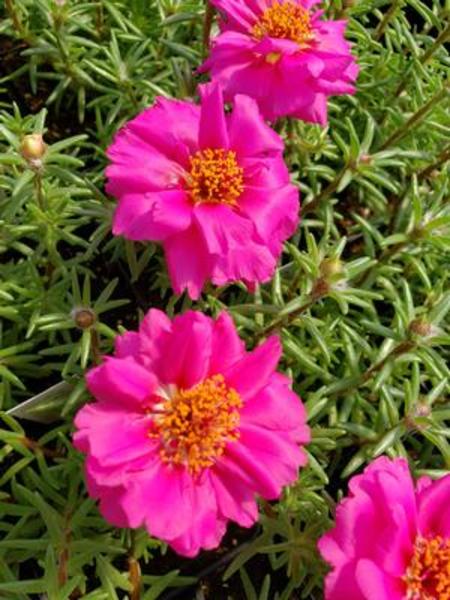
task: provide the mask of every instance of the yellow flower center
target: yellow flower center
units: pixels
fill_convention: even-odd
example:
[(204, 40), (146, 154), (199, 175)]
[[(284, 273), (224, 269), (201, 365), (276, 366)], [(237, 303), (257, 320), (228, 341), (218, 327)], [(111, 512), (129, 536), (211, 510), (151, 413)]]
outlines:
[(207, 149), (196, 152), (190, 159), (190, 170), (187, 180), (190, 197), (194, 203), (204, 203), (227, 204), (235, 207), (244, 189), (243, 178), (243, 168), (238, 165), (235, 152), (223, 149)]
[(308, 47), (310, 43), (315, 37), (312, 31), (309, 12), (301, 6), (290, 1), (282, 2), (275, 0), (272, 5), (265, 10), (259, 20), (252, 28), (252, 33), (255, 38), (261, 39), (267, 36), (274, 38), (292, 40), (302, 47)]
[(239, 438), (238, 426), (240, 421), (239, 410), (243, 403), (237, 391), (227, 386), (222, 375), (218, 374), (210, 377), (188, 390), (176, 390), (172, 397), (163, 402), (154, 420), (154, 426), (149, 436), (160, 439), (162, 445), (160, 455), (163, 462), (187, 467), (192, 474), (196, 474), (202, 470), (213, 465), (216, 458), (222, 455), (226, 444)]
[(420, 538), (416, 539), (414, 554), (404, 579), (407, 586), (407, 600), (450, 600), (450, 539), (444, 539), (439, 536), (429, 539)]

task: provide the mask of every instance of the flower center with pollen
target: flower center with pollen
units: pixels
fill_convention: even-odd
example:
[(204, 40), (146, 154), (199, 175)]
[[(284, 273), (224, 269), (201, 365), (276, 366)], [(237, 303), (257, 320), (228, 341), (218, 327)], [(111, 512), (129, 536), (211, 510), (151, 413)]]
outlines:
[(309, 46), (310, 42), (314, 39), (308, 11), (301, 6), (290, 1), (282, 2), (275, 1), (272, 5), (265, 10), (259, 20), (252, 28), (252, 33), (255, 38), (261, 39), (267, 36), (274, 38), (291, 40), (295, 42), (303, 48)]
[(450, 538), (444, 539), (439, 536), (430, 539), (420, 538), (416, 539), (414, 554), (404, 579), (407, 587), (407, 593), (406, 598), (409, 600), (450, 600)]
[(181, 389), (174, 391), (173, 395), (161, 404), (154, 419), (154, 426), (149, 434), (153, 438), (159, 438), (161, 442), (160, 456), (163, 462), (187, 467), (192, 474), (198, 474), (202, 469), (212, 466), (217, 458), (223, 454), (226, 444), (239, 438), (238, 426), (240, 421), (239, 410), (243, 403), (237, 391), (227, 386), (222, 375), (215, 374), (188, 390)]
[(205, 203), (224, 204), (235, 206), (244, 189), (243, 178), (243, 168), (238, 165), (235, 152), (223, 149), (208, 149), (195, 152), (190, 158), (190, 171), (187, 178), (188, 188), (193, 203)]

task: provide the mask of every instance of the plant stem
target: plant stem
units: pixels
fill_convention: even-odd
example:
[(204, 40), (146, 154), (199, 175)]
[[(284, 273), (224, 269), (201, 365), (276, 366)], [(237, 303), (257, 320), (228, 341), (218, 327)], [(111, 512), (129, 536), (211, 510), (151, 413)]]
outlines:
[(13, 0), (5, 0), (6, 10), (13, 23), (13, 27), (17, 33), (21, 38), (25, 37), (25, 33), (23, 25), (20, 19), (19, 15), (16, 11)]
[(445, 162), (450, 159), (450, 145), (447, 145), (438, 156), (435, 162), (431, 164), (418, 173), (418, 180), (420, 181), (429, 177), (433, 171), (441, 166)]
[(98, 332), (94, 327), (90, 328), (91, 344), (91, 353), (93, 361), (96, 365), (100, 364), (102, 361), (102, 357), (100, 349), (100, 340)]
[(277, 319), (257, 333), (255, 341), (258, 342), (267, 335), (283, 326), (287, 326), (299, 316), (307, 310), (319, 300), (326, 296), (330, 289), (328, 284), (321, 278), (318, 278), (314, 284), (308, 300), (298, 308), (287, 314)]
[[(450, 36), (450, 22), (435, 40), (435, 41), (421, 57), (419, 62), (423, 65), (427, 63), (439, 47), (445, 43)], [(396, 90), (394, 96), (397, 98), (404, 90), (409, 80), (410, 75), (414, 65), (410, 65), (401, 81)]]
[(36, 196), (36, 200), (39, 208), (43, 211), (45, 210), (45, 202), (43, 190), (42, 174), (38, 169), (35, 174), (34, 182), (35, 186)]
[(343, 177), (347, 170), (348, 166), (346, 164), (336, 176), (335, 179), (330, 182), (328, 186), (317, 195), (312, 201), (305, 205), (302, 209), (302, 214), (303, 216), (308, 213), (313, 211), (321, 204), (323, 200), (327, 198), (334, 193), (337, 189)]
[(366, 383), (388, 363), (391, 359), (410, 351), (415, 347), (415, 343), (409, 340), (404, 340), (396, 346), (380, 361), (372, 365), (363, 373), (359, 376), (358, 380), (349, 387), (335, 392), (329, 397), (336, 398), (344, 394), (350, 393), (358, 389), (362, 385)]
[(379, 41), (383, 34), (388, 24), (392, 19), (400, 6), (403, 0), (394, 0), (391, 5), (389, 9), (385, 14), (382, 20), (379, 24), (375, 32), (374, 37), (374, 41)]
[(203, 32), (202, 36), (203, 48), (204, 54), (206, 54), (209, 48), (210, 42), (210, 36), (214, 14), (214, 9), (208, 0), (206, 0), (205, 12), (204, 16), (203, 27)]
[(141, 589), (142, 585), (141, 574), (141, 570), (140, 565), (138, 560), (135, 556), (135, 531), (133, 530), (130, 532), (131, 540), (128, 557), (129, 578), (132, 588), (130, 595), (130, 600), (140, 600), (141, 596)]
[(403, 137), (426, 116), (426, 114), (448, 94), (449, 82), (446, 82), (443, 88), (436, 94), (424, 105), (418, 110), (401, 126), (383, 143), (379, 150), (382, 151), (399, 141)]

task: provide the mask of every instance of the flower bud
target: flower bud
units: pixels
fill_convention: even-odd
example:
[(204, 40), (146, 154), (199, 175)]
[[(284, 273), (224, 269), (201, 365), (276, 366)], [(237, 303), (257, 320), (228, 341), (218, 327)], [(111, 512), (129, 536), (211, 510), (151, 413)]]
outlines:
[(90, 308), (80, 307), (73, 310), (71, 315), (76, 325), (81, 329), (87, 329), (93, 325), (96, 321), (96, 315), (94, 311)]
[(323, 260), (320, 265), (320, 272), (323, 277), (327, 278), (342, 274), (344, 268), (343, 264), (341, 260), (337, 258), (329, 258)]
[(45, 143), (41, 134), (36, 133), (27, 135), (22, 139), (21, 148), (21, 154), (27, 161), (31, 162), (40, 160), (44, 155), (48, 146)]
[(410, 324), (409, 327), (410, 332), (417, 335), (422, 337), (426, 337), (430, 335), (432, 331), (432, 326), (424, 317), (413, 320)]

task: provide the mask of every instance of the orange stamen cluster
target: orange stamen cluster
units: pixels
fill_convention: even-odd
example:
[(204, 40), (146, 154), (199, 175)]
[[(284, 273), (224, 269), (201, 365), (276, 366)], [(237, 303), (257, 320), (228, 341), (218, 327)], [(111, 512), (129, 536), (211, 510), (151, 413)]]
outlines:
[(194, 203), (204, 203), (227, 204), (235, 207), (244, 189), (243, 180), (243, 168), (238, 165), (235, 152), (223, 149), (207, 149), (196, 152), (190, 159), (191, 166), (187, 181), (191, 198)]
[(314, 38), (312, 30), (308, 11), (301, 6), (290, 1), (282, 2), (275, 0), (272, 5), (265, 10), (257, 23), (253, 26), (252, 31), (253, 36), (258, 39), (262, 39), (266, 36), (294, 41), (302, 47), (307, 47)]
[(414, 554), (410, 565), (404, 578), (407, 588), (407, 600), (450, 600), (450, 539), (443, 539), (440, 535), (430, 539), (418, 538), (416, 541)]
[(242, 405), (242, 401), (238, 393), (232, 388), (227, 386), (222, 375), (218, 374), (206, 379), (189, 390), (178, 390), (173, 397), (164, 402), (160, 413), (154, 421), (155, 425), (149, 436), (160, 438), (162, 447), (160, 453), (163, 462), (178, 465), (185, 465), (193, 475), (205, 468), (211, 467), (217, 458), (223, 454), (226, 444), (239, 438), (238, 426), (240, 421), (239, 409)]

